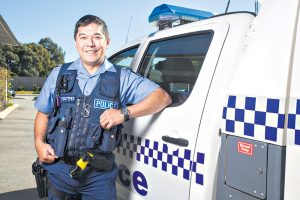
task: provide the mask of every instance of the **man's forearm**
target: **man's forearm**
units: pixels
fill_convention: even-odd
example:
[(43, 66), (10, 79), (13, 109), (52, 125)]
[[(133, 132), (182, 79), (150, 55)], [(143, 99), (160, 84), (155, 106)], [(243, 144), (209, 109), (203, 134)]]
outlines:
[(37, 112), (34, 127), (34, 134), (35, 142), (37, 143), (46, 141), (45, 140), (47, 127), (48, 119), (48, 115), (45, 114), (41, 112)]
[(152, 114), (156, 113), (160, 111), (172, 103), (171, 97), (169, 96), (167, 92), (166, 92), (160, 88), (158, 88), (153, 92), (148, 95), (145, 99), (138, 103), (128, 107), (128, 108), (130, 112), (130, 118), (134, 118)]
[(45, 114), (40, 112), (37, 112), (34, 128), (35, 142), (35, 147), (39, 158), (41, 162), (46, 163), (53, 163), (57, 157), (53, 149), (50, 145), (45, 143), (46, 134), (48, 121), (48, 115)]

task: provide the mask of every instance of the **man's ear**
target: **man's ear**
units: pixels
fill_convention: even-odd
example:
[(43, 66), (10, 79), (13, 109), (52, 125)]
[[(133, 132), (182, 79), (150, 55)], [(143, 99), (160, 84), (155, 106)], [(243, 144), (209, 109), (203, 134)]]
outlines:
[(107, 41), (107, 45), (111, 44), (110, 43), (110, 38), (108, 36)]

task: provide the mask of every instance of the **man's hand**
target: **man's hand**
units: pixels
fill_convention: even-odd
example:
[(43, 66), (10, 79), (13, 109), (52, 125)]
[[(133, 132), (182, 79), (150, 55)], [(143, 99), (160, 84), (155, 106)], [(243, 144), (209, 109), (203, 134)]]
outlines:
[(104, 129), (108, 130), (114, 126), (118, 125), (124, 122), (124, 116), (125, 115), (121, 114), (121, 111), (116, 109), (108, 109), (107, 111), (106, 109), (100, 117), (100, 124)]
[(41, 141), (36, 141), (35, 148), (36, 146), (36, 149), (39, 159), (42, 163), (45, 163), (50, 164), (54, 162), (56, 158), (58, 158), (55, 154), (54, 150), (53, 149), (50, 145), (45, 143)]
[(41, 162), (49, 164), (54, 162), (57, 157), (54, 152), (53, 148), (48, 144), (45, 143), (46, 132), (48, 119), (48, 115), (41, 112), (37, 112), (34, 128), (35, 140), (35, 145), (36, 151)]

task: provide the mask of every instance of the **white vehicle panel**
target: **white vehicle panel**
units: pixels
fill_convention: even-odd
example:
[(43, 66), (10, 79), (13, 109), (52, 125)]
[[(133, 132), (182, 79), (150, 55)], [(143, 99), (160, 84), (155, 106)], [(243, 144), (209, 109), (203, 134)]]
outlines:
[(295, 22), (296, 18), (297, 0), (289, 1), (289, 4), (282, 4), (280, 0), (264, 2), (261, 11), (254, 21), (252, 30), (253, 32), (236, 66), (236, 72), (233, 76), (232, 84), (228, 90), (228, 101), (227, 106), (225, 103), (226, 111), (226, 115), (223, 121), (222, 131), (225, 133), (253, 139), (283, 146), (286, 144), (286, 137), (284, 129), (284, 118), (286, 110), (286, 99), (288, 84), (288, 79), (294, 29)]
[[(193, 160), (194, 155), (195, 139), (197, 136), (201, 117), (207, 94), (214, 71), (229, 27), (228, 23), (213, 23), (192, 29), (196, 32), (207, 31), (213, 31), (213, 38), (208, 51), (192, 93), (183, 105), (175, 107), (169, 107), (157, 115), (138, 118), (125, 124), (125, 128), (124, 132), (126, 136), (125, 141), (122, 148), (116, 152), (116, 158), (118, 165), (125, 165), (130, 169), (131, 173), (138, 171), (142, 173), (146, 180), (147, 184), (147, 191), (144, 199), (170, 199), (177, 200), (189, 199), (190, 183), (203, 185), (204, 163), (204, 156), (203, 152), (195, 152), (197, 159)], [(183, 138), (189, 141), (188, 147), (182, 147), (162, 141), (162, 136), (169, 136), (173, 138)], [(131, 157), (128, 149), (133, 148), (132, 143), (140, 144), (133, 153)], [(121, 190), (123, 192), (137, 193), (136, 188), (131, 186), (127, 187), (127, 191)], [(163, 177), (163, 182), (157, 182), (161, 177)], [(127, 196), (124, 193), (119, 196)], [(155, 164), (153, 160), (158, 160)], [(156, 37), (152, 39), (160, 39)], [(119, 178), (118, 184), (121, 182)], [(131, 197), (129, 193), (127, 197)]]
[[(195, 184), (191, 184), (190, 199), (215, 199), (215, 195), (217, 171), (217, 167), (220, 142), (220, 135), (221, 121), (223, 109), (223, 103), (226, 97), (227, 89), (231, 81), (231, 76), (235, 70), (234, 66), (236, 61), (236, 55), (240, 54), (240, 53), (244, 47), (244, 43), (248, 29), (254, 17), (253, 15), (247, 14), (240, 14), (239, 18), (231, 19), (224, 19), (224, 23), (228, 21), (230, 23), (230, 27), (217, 64), (209, 91), (202, 117), (196, 144), (195, 152), (204, 152), (205, 156), (205, 160), (203, 169), (204, 175), (204, 185)], [(194, 154), (194, 159), (196, 159), (197, 154)]]
[(284, 188), (285, 199), (300, 199), (299, 187), (298, 187), (300, 180), (300, 162), (298, 158), (300, 154), (300, 92), (300, 56), (299, 58), (300, 50), (300, 26), (299, 13), (300, 5), (298, 0), (298, 21), (297, 28), (294, 32), (295, 36), (295, 48), (293, 53), (294, 57), (292, 58), (293, 66), (291, 73), (290, 91), (290, 95), (289, 108), (287, 118), (288, 118), (287, 125), (287, 135), (286, 160), (285, 183), (285, 190)]
[[(115, 151), (116, 161), (120, 169), (117, 182), (118, 194), (118, 199), (132, 199), (137, 200), (144, 199), (201, 200), (230, 198), (232, 190), (239, 198), (244, 197), (248, 199), (261, 198), (273, 199), (272, 195), (287, 199), (296, 199), (300, 198), (297, 186), (300, 179), (300, 162), (294, 159), (300, 156), (300, 60), (300, 23), (299, 16), (300, 4), (299, 0), (291, 0), (283, 4), (280, 0), (264, 1), (261, 10), (257, 17), (247, 13), (230, 14), (180, 26), (167, 30), (160, 31), (126, 45), (120, 50), (129, 48), (133, 45), (140, 44), (136, 54), (131, 64), (133, 70), (155, 81), (162, 86), (163, 80), (163, 73), (185, 73), (187, 66), (184, 70), (164, 69), (159, 69), (159, 64), (170, 58), (178, 62), (180, 53), (174, 54), (168, 50), (161, 50), (159, 44), (168, 46), (167, 41), (173, 41), (173, 48), (177, 43), (172, 39), (184, 38), (178, 46), (184, 45), (189, 36), (214, 33), (208, 49), (203, 57), (204, 62), (198, 65), (193, 62), (193, 67), (200, 66), (195, 84), (186, 100), (176, 105), (172, 105), (155, 115), (137, 118), (124, 124), (124, 139), (121, 146)], [(218, 170), (230, 168), (224, 161), (228, 155), (237, 160), (243, 159), (244, 168), (234, 168), (230, 169), (231, 175), (244, 174), (246, 170), (250, 171), (247, 181), (240, 179), (238, 175), (234, 177), (236, 188), (226, 184), (226, 176), (218, 177)], [(242, 139), (251, 148), (256, 147), (256, 142), (260, 142), (265, 151), (256, 152), (245, 158), (233, 142), (229, 149), (225, 137), (238, 141)], [(260, 190), (252, 189), (252, 185), (247, 184), (252, 177), (267, 187)], [(182, 139), (189, 142), (187, 146), (172, 144), (172, 140), (166, 141), (165, 136), (175, 139)], [(222, 150), (232, 150), (221, 155), (220, 147), (222, 135)], [(179, 83), (175, 88), (179, 93), (183, 91)], [(223, 158), (221, 166), (218, 162), (218, 155)], [(217, 191), (217, 185), (226, 189)], [(274, 166), (274, 161), (278, 165), (279, 171)], [(258, 162), (262, 167), (255, 166)], [(192, 52), (189, 57), (195, 56)], [(172, 90), (166, 91), (172, 94)]]

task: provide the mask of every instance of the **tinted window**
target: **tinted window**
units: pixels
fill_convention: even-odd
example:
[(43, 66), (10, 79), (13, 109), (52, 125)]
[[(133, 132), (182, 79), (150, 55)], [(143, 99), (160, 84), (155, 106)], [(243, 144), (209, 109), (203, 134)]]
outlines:
[(115, 54), (109, 58), (110, 62), (113, 64), (118, 65), (122, 67), (131, 67), (131, 64), (134, 56), (138, 48), (138, 46), (135, 47), (130, 49), (128, 49), (119, 53)]
[(157, 41), (150, 44), (146, 53), (139, 71), (139, 73), (159, 84), (164, 89), (170, 94), (173, 100), (173, 106), (177, 106), (185, 102), (192, 91), (211, 42), (213, 35), (211, 32), (207, 32), (201, 34), (168, 39), (169, 40)]

